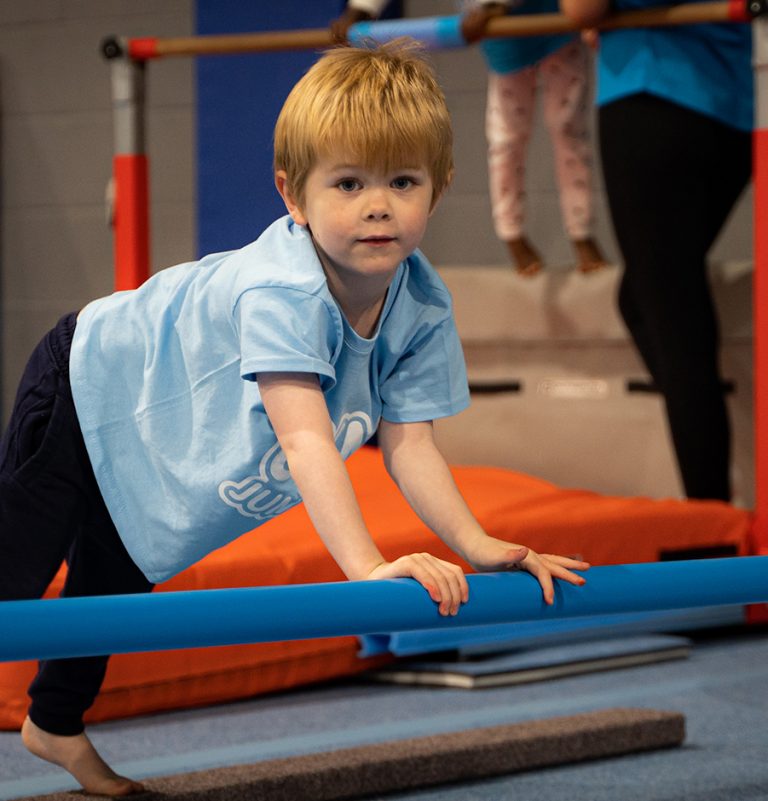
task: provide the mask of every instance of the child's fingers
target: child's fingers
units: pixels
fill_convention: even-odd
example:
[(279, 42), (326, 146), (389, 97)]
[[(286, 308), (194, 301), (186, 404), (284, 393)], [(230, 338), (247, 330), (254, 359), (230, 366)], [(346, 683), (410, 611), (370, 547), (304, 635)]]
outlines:
[(541, 587), (545, 602), (549, 605), (554, 604), (554, 587), (553, 578), (561, 579), (580, 587), (586, 583), (586, 579), (568, 569), (565, 565), (580, 570), (586, 570), (590, 567), (589, 563), (556, 555), (544, 554), (536, 554), (530, 551), (523, 566), (536, 577)]
[(431, 555), (427, 555), (430, 566), (434, 573), (440, 580), (441, 593), (439, 610), (442, 615), (456, 615), (462, 603), (468, 601), (468, 585), (462, 570), (456, 565), (437, 559)]
[(586, 579), (571, 570), (588, 570), (590, 567), (589, 563), (564, 557), (548, 554), (539, 556), (554, 577), (565, 580), (574, 585), (581, 586), (586, 583)]
[(588, 570), (591, 566), (589, 562), (569, 557), (551, 554), (545, 554), (540, 556), (558, 565), (572, 569), (579, 570)]
[(539, 583), (541, 588), (544, 600), (547, 605), (552, 605), (554, 602), (554, 587), (551, 573), (539, 559), (527, 566), (528, 571), (532, 573)]
[(412, 564), (411, 575), (429, 591), (431, 599), (439, 604), (439, 610), (441, 615), (455, 615), (458, 611), (460, 604), (468, 599), (468, 586), (464, 574), (458, 566), (440, 560), (428, 553), (413, 554), (404, 558)]

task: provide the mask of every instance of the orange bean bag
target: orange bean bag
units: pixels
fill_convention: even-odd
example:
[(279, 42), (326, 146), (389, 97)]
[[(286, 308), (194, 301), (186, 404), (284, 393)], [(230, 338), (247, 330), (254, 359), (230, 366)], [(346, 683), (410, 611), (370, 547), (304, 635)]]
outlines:
[[(562, 489), (546, 481), (504, 469), (481, 467), (456, 467), (452, 470), (462, 493), (484, 528), (493, 536), (528, 545), (538, 551), (582, 555), (594, 564), (652, 561), (699, 554), (750, 554), (751, 513), (720, 502), (610, 497), (587, 491)], [(365, 660), (357, 656), (358, 644), (354, 636), (314, 640), (118, 655), (111, 660), (102, 693), (86, 718), (92, 722), (231, 700), (352, 674), (387, 661), (388, 657)], [(343, 580), (341, 573), (314, 532), (302, 505), (220, 549), (155, 591), (185, 590)], [(367, 524), (387, 558), (423, 549), (455, 561), (455, 556), (415, 516), (385, 471), (379, 451), (365, 447), (347, 462)], [(35, 672), (34, 662), (0, 663), (0, 729), (15, 729), (21, 726), (27, 707), (26, 689)], [(54, 580), (48, 595), (59, 594), (64, 572)]]

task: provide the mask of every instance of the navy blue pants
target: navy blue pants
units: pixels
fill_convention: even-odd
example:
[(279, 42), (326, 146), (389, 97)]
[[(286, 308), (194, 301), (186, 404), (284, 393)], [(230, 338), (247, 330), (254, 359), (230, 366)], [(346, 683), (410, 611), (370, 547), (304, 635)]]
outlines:
[[(103, 501), (92, 470), (74, 408), (69, 379), (69, 354), (76, 321), (75, 313), (62, 318), (36, 347), (24, 371), (7, 429), (0, 443), (0, 600), (40, 598), (65, 559), (69, 567), (62, 596), (81, 596), (152, 591), (152, 586), (127, 554)], [(30, 688), (30, 718), (43, 730), (59, 735), (76, 735), (83, 731), (83, 715), (100, 691), (109, 655), (43, 661)]]

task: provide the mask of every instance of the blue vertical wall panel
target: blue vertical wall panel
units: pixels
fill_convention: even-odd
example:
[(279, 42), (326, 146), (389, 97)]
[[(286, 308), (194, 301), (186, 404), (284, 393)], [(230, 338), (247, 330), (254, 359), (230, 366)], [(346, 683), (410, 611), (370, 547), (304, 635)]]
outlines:
[[(254, 239), (275, 219), (286, 211), (272, 183), (272, 134), (277, 115), (290, 89), (319, 55), (313, 51), (287, 51), (274, 53), (199, 57), (196, 62), (197, 112), (197, 245), (199, 255), (239, 247)], [(196, 0), (196, 30), (199, 35), (326, 27), (346, 6), (346, 0)], [(384, 18), (401, 15), (401, 3), (393, 0), (385, 9)]]
[[(272, 181), (272, 136), (274, 124), (285, 97), (295, 83), (318, 56), (313, 50), (240, 55), (199, 57), (196, 64), (197, 106), (197, 245), (199, 255), (239, 247), (256, 238), (265, 227), (285, 211)], [(325, 27), (346, 5), (339, 0), (282, 0), (276, 3), (257, 0), (198, 0), (196, 7), (196, 29), (199, 34), (210, 34)]]

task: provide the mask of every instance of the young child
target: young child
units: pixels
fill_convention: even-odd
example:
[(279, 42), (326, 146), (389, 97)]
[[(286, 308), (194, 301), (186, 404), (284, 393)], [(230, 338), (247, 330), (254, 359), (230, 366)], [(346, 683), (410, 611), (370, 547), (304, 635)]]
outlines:
[[(502, 39), (489, 39), (482, 42), (481, 49), (489, 69), (485, 127), (488, 146), (488, 169), (493, 220), (497, 237), (505, 243), (518, 272), (524, 275), (535, 275), (542, 267), (541, 256), (525, 235), (525, 164), (532, 126), (537, 90), (542, 92), (545, 120), (552, 142), (562, 218), (576, 257), (578, 269), (586, 273), (605, 266), (605, 260), (592, 232), (593, 217), (591, 148), (588, 139), (588, 60), (586, 48), (576, 35), (563, 34)], [(504, 2), (493, 0), (472, 0), (462, 19), (462, 33), (468, 42), (479, 41), (490, 18), (510, 13), (533, 14), (558, 12), (558, 0), (519, 0)]]
[[(526, 569), (539, 580), (546, 603), (553, 603), (553, 576), (580, 586), (586, 563), (547, 555), (487, 536), (466, 507), (433, 440), (431, 419), (457, 412), (468, 404), (466, 375), (447, 290), (417, 248), (429, 218), (452, 174), (451, 127), (444, 99), (431, 70), (412, 48), (401, 43), (371, 50), (339, 49), (326, 53), (289, 94), (275, 129), (275, 183), (289, 211), (248, 247), (163, 270), (137, 290), (114, 293), (61, 320), (36, 349), (26, 369), (0, 453), (0, 594), (3, 599), (40, 597), (65, 556), (69, 565), (65, 596), (146, 592), (213, 550), (303, 501), (318, 533), (349, 580), (412, 577), (423, 585), (443, 615), (455, 615), (469, 597), (461, 568), (422, 552), (386, 562), (366, 529), (343, 460), (377, 430), (388, 470), (423, 521), (477, 570)], [(141, 784), (116, 774), (104, 763), (84, 733), (83, 716), (101, 688), (107, 656), (44, 662), (30, 689), (31, 706), (21, 734), (31, 753), (64, 767), (90, 792), (118, 796), (142, 791)]]

